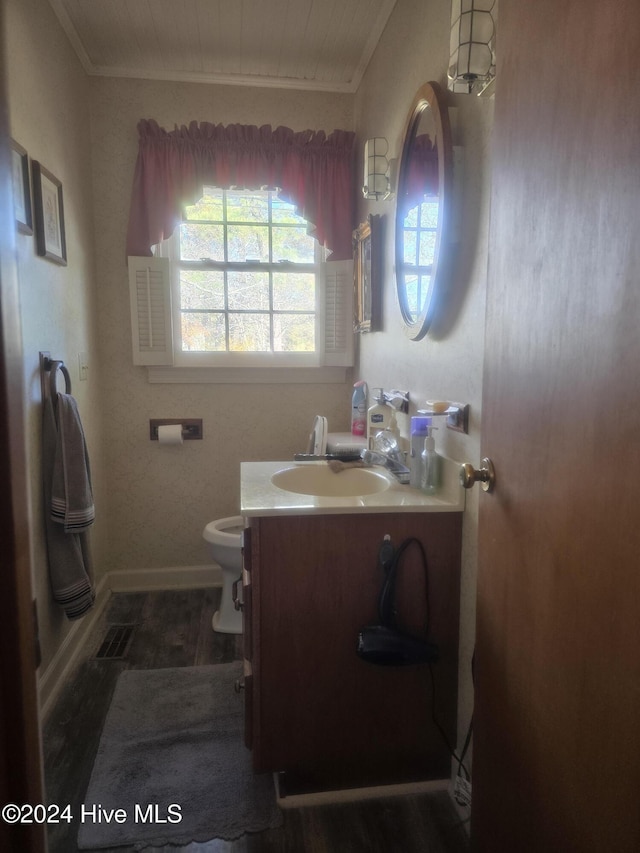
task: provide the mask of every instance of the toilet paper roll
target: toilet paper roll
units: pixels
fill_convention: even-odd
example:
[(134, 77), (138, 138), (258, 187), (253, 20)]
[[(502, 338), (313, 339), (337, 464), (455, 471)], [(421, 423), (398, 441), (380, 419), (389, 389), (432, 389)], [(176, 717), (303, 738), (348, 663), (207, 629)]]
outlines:
[(158, 426), (158, 438), (159, 444), (166, 445), (180, 445), (183, 443), (182, 428), (182, 424), (172, 424), (168, 425), (162, 425)]

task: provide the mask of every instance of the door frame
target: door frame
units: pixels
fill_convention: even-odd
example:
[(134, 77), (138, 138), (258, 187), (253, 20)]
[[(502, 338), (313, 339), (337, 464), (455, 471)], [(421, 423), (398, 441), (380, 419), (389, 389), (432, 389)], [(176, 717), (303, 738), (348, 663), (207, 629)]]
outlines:
[[(0, 413), (0, 540), (3, 544), (2, 591), (0, 598), (0, 803), (35, 804), (44, 802), (44, 791), (36, 677), (36, 652), (33, 597), (31, 585), (30, 522), (28, 498), (24, 416), (23, 368), (20, 311), (14, 239), (15, 224), (13, 215), (7, 93), (1, 81), (5, 80), (4, 13), (0, 5)], [(13, 853), (43, 853), (47, 848), (45, 828), (42, 824), (8, 824), (4, 820), (0, 822), (0, 848)]]

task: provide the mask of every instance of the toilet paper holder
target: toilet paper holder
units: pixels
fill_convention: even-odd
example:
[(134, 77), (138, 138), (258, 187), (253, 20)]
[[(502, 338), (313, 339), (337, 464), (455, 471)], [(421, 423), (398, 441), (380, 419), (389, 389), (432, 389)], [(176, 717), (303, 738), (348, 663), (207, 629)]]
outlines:
[(203, 438), (203, 424), (202, 419), (188, 419), (175, 418), (171, 419), (150, 419), (149, 423), (150, 427), (150, 439), (158, 441), (158, 427), (165, 425), (181, 425), (182, 429), (182, 436), (184, 440), (197, 440)]

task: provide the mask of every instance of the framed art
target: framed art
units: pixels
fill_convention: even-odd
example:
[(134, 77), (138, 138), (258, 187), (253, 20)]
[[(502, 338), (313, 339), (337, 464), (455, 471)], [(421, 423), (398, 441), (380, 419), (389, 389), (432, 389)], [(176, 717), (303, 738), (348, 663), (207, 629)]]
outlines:
[(32, 166), (35, 231), (37, 254), (62, 265), (67, 265), (62, 186), (61, 182), (38, 162), (33, 159)]
[(369, 215), (366, 220), (353, 232), (355, 308), (354, 330), (358, 332), (367, 332), (380, 330), (380, 310), (379, 302), (381, 294), (379, 279), (381, 272), (381, 215)]
[(26, 150), (12, 139), (11, 144), (12, 172), (13, 194), (14, 214), (18, 230), (22, 233), (30, 235), (33, 233), (31, 194), (29, 171), (29, 158)]

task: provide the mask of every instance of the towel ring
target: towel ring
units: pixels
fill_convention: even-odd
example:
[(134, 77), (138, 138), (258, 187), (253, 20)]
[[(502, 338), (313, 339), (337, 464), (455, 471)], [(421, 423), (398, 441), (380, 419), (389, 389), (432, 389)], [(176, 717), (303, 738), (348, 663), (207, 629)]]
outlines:
[(62, 373), (65, 380), (65, 394), (71, 394), (71, 383), (69, 371), (62, 360), (45, 359), (44, 368), (49, 371), (50, 385), (50, 397), (52, 401), (55, 401), (57, 393), (57, 375), (59, 369)]

